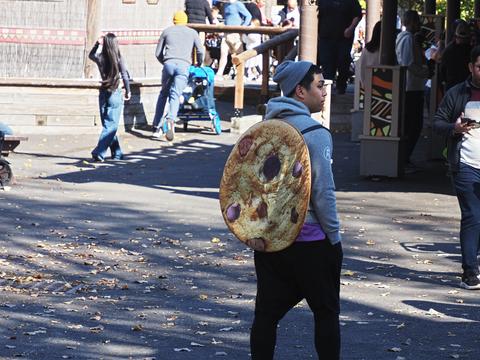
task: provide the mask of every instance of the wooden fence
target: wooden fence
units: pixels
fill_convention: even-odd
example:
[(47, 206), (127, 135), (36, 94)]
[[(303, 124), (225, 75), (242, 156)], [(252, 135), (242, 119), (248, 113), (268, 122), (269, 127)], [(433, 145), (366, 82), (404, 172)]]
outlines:
[[(0, 0), (0, 78), (66, 78), (79, 79), (84, 77), (86, 54), (90, 49), (89, 36), (96, 38), (101, 32), (114, 31), (119, 38), (122, 53), (126, 60), (131, 74), (134, 78), (161, 77), (161, 68), (154, 55), (155, 47), (162, 29), (172, 24), (172, 16), (175, 11), (183, 8), (184, 0), (160, 1), (156, 4), (141, 0), (128, 4), (121, 0), (58, 0), (40, 1)], [(92, 29), (88, 20), (88, 11), (92, 3), (96, 3), (97, 34), (88, 34)], [(99, 75), (94, 72), (93, 78)]]

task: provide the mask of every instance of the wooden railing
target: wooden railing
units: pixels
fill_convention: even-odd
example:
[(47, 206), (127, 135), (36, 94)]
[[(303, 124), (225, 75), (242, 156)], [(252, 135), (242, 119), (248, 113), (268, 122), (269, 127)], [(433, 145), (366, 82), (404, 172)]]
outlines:
[(232, 61), (236, 68), (234, 111), (236, 117), (240, 117), (243, 113), (244, 99), (244, 84), (245, 62), (249, 59), (262, 54), (263, 68), (261, 90), (261, 101), (265, 101), (268, 97), (269, 85), (270, 50), (277, 47), (277, 59), (279, 63), (287, 56), (283, 48), (285, 43), (295, 39), (299, 33), (298, 29), (276, 27), (258, 26), (260, 27), (244, 26), (210, 25), (203, 24), (188, 24), (188, 26), (198, 31), (209, 33), (255, 33), (275, 36), (253, 49), (232, 56)]

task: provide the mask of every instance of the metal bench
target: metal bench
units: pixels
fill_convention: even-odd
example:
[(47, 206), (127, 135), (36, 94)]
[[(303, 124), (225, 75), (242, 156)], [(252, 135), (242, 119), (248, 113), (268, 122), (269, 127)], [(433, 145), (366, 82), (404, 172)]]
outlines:
[(0, 190), (12, 182), (13, 178), (13, 173), (9, 162), (5, 158), (19, 145), (21, 141), (25, 141), (29, 138), (19, 136), (9, 135), (5, 135), (2, 133), (0, 133)]

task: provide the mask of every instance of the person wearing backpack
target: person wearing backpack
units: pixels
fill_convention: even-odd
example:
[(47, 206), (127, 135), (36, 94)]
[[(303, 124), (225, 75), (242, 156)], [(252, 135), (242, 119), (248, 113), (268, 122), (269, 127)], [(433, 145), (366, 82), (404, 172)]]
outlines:
[(250, 339), (252, 360), (266, 360), (273, 359), (276, 341), (277, 324), (287, 312), (304, 298), (314, 315), (315, 327), (315, 348), (320, 358), (332, 360), (340, 359), (340, 326), (339, 322), (340, 304), (340, 274), (343, 255), (341, 243), (340, 227), (336, 205), (335, 187), (332, 170), (332, 138), (330, 132), (310, 116), (322, 110), (325, 102), (326, 91), (321, 68), (307, 61), (285, 61), (277, 67), (273, 80), (279, 83), (283, 96), (274, 98), (268, 102), (265, 119), (279, 119), (293, 126), (302, 133), (309, 152), (311, 167), (311, 196), (305, 222), (295, 242), (285, 249), (277, 252), (267, 252), (255, 251), (254, 256), (255, 269), (257, 277), (257, 290), (254, 319)]

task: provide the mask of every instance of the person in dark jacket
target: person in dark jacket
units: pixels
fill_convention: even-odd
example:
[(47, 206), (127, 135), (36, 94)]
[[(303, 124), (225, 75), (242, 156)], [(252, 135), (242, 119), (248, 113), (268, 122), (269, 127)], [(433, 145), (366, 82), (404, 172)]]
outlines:
[(256, 2), (251, 1), (246, 3), (245, 2), (245, 6), (250, 13), (252, 17), (252, 20), (256, 19), (260, 21), (261, 25), (262, 23), (262, 15), (261, 11)]
[(447, 137), (447, 156), (451, 172), (454, 187), (459, 203), (461, 211), (460, 242), (461, 247), (463, 272), (460, 286), (469, 290), (480, 289), (479, 268), (478, 256), (480, 247), (480, 127), (480, 46), (476, 46), (471, 52), (469, 67), (471, 75), (467, 80), (452, 87), (445, 95), (434, 117), (434, 129)]
[(457, 25), (455, 32), (454, 39), (446, 48), (443, 54), (440, 67), (441, 78), (445, 83), (445, 90), (449, 89), (453, 86), (466, 80), (470, 73), (468, 68), (468, 64), (470, 59), (470, 53), (472, 48), (470, 44), (471, 36), (470, 28), (466, 22), (462, 22)]
[(362, 10), (358, 0), (317, 0), (318, 10), (318, 42), (317, 63), (323, 67), (325, 79), (334, 80), (338, 69), (338, 76), (336, 80), (336, 88), (337, 94), (344, 94), (346, 89), (348, 79), (350, 74), (349, 70), (352, 59), (350, 53), (352, 46), (354, 37), (355, 29), (362, 17)]
[(208, 18), (209, 23), (212, 24), (214, 23), (214, 19), (211, 12), (211, 9), (207, 0), (185, 0), (185, 11), (188, 17), (188, 23), (195, 24), (206, 24), (206, 18)]

